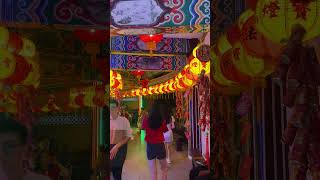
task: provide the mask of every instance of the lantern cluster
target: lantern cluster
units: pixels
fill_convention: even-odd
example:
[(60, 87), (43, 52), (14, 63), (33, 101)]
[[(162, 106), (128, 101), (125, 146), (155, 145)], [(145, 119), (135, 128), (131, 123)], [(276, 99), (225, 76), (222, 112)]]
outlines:
[(261, 33), (262, 33), (269, 39), (275, 42), (280, 42), (284, 40), (288, 39), (291, 33), (291, 28), (296, 24), (301, 24), (306, 30), (305, 40), (309, 40), (316, 37), (320, 34), (320, 2), (316, 0), (259, 0), (256, 5), (255, 13), (258, 20), (257, 27)]
[(113, 97), (119, 97), (119, 92), (123, 87), (122, 77), (121, 74), (118, 73), (114, 71), (110, 70), (110, 96)]
[(11, 112), (15, 112), (17, 108), (17, 91), (18, 89), (24, 93), (30, 94), (35, 89), (39, 87), (40, 81), (40, 73), (37, 53), (36, 52), (36, 48), (33, 42), (26, 38), (22, 37), (18, 34), (10, 31), (6, 28), (0, 26), (0, 111)]
[(0, 27), (0, 80), (4, 85), (13, 86), (18, 85), (31, 86), (35, 88), (39, 87), (39, 77), (40, 79), (39, 65), (37, 61), (36, 48), (33, 42), (13, 32), (9, 32), (7, 28), (3, 27)]
[(206, 75), (210, 74), (210, 62), (209, 60), (205, 61), (200, 61), (197, 57), (197, 52), (201, 46), (202, 45), (198, 45), (193, 51), (193, 57), (192, 57), (190, 62), (186, 65), (182, 71), (178, 73), (175, 77), (168, 80), (162, 83), (151, 86), (146, 87), (142, 87), (140, 88), (122, 92), (121, 95), (123, 97), (147, 96), (149, 95), (160, 94), (172, 93), (176, 91), (184, 91), (194, 85), (198, 79), (198, 77), (202, 72)]
[(226, 31), (226, 33), (218, 39), (217, 43), (212, 47), (210, 53), (213, 65), (214, 71), (212, 75), (212, 83), (214, 88), (224, 93), (230, 92), (233, 93), (238, 93), (247, 87), (256, 86), (263, 86), (265, 77), (273, 72), (277, 64), (278, 57), (282, 47), (280, 43), (276, 43), (269, 39), (257, 29), (257, 18), (253, 10), (248, 10), (242, 14), (236, 24)]

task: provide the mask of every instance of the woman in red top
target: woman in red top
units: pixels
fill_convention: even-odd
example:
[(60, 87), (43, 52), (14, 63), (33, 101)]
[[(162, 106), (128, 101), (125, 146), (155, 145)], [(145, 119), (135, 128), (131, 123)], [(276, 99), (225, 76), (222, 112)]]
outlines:
[(147, 155), (150, 171), (151, 176), (151, 180), (157, 180), (157, 170), (156, 159), (158, 159), (160, 163), (162, 174), (162, 180), (167, 180), (167, 171), (166, 152), (164, 142), (164, 138), (163, 133), (167, 131), (168, 131), (164, 114), (165, 114), (165, 106), (157, 102), (155, 102), (152, 107), (148, 117), (144, 119), (142, 124), (142, 128), (146, 133), (145, 140), (147, 143), (147, 150), (146, 148)]

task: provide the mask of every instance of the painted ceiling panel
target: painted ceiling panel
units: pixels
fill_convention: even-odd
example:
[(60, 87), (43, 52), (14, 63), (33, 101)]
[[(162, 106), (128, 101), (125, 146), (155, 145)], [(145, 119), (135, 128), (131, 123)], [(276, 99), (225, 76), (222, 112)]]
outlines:
[[(144, 42), (140, 40), (138, 36), (116, 36), (111, 38), (111, 51), (116, 51), (135, 52), (149, 52), (149, 51)], [(162, 41), (157, 44), (157, 49), (153, 52), (158, 53), (179, 54), (187, 54), (191, 51), (190, 48), (190, 41), (186, 39), (185, 39), (164, 38)]]
[(122, 70), (136, 70), (157, 71), (166, 71), (181, 70), (186, 64), (187, 56), (172, 56), (168, 57), (152, 56), (142, 56), (126, 55), (122, 55), (112, 54), (111, 56), (110, 63), (110, 67), (111, 69)]
[(106, 28), (109, 23), (109, 15), (107, 9), (109, 9), (109, 2), (106, 0), (0, 0), (0, 7), (2, 8), (0, 12), (0, 21), (5, 22), (25, 23), (48, 24), (74, 25), (79, 26), (88, 26), (92, 25), (97, 27)]
[(173, 1), (167, 0), (113, 0), (111, 6), (111, 22), (113, 27), (122, 29), (123, 28), (152, 27), (156, 27), (185, 26), (205, 24), (210, 24), (210, 0), (177, 0)]

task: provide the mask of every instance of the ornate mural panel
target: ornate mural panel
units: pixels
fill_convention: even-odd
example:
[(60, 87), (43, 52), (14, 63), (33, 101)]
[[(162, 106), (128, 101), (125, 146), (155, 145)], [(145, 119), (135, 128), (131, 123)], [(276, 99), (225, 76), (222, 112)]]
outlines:
[(0, 17), (0, 21), (3, 22), (26, 23), (49, 24), (57, 24), (80, 25), (91, 25), (105, 27), (109, 24), (109, 17), (107, 9), (109, 9), (109, 2), (105, 0), (13, 0), (0, 0), (0, 6), (1, 10)]
[(186, 61), (187, 57), (185, 56), (160, 57), (158, 56), (142, 56), (122, 55), (118, 55), (113, 54), (111, 57), (110, 63), (111, 65), (111, 69), (124, 70), (159, 70), (169, 71), (176, 70), (180, 70), (186, 65)]
[[(136, 52), (147, 52), (149, 51), (144, 42), (140, 40), (139, 36), (116, 36), (111, 38), (111, 51), (117, 51)], [(183, 54), (186, 54), (190, 52), (190, 41), (186, 39), (185, 39), (164, 38), (162, 41), (157, 44), (157, 49), (155, 50), (155, 54), (156, 53)]]
[(210, 0), (146, 0), (114, 0), (111, 5), (111, 21), (113, 26), (118, 28), (139, 27), (157, 27), (164, 26), (162, 27), (179, 26), (193, 25), (206, 24), (210, 24)]

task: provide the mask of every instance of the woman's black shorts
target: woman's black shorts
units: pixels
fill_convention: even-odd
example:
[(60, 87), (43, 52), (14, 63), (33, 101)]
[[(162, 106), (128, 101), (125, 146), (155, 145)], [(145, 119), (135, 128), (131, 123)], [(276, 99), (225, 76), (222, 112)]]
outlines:
[(159, 143), (157, 144), (147, 144), (147, 159), (150, 160), (157, 159), (161, 160), (166, 158), (166, 152), (164, 143)]

